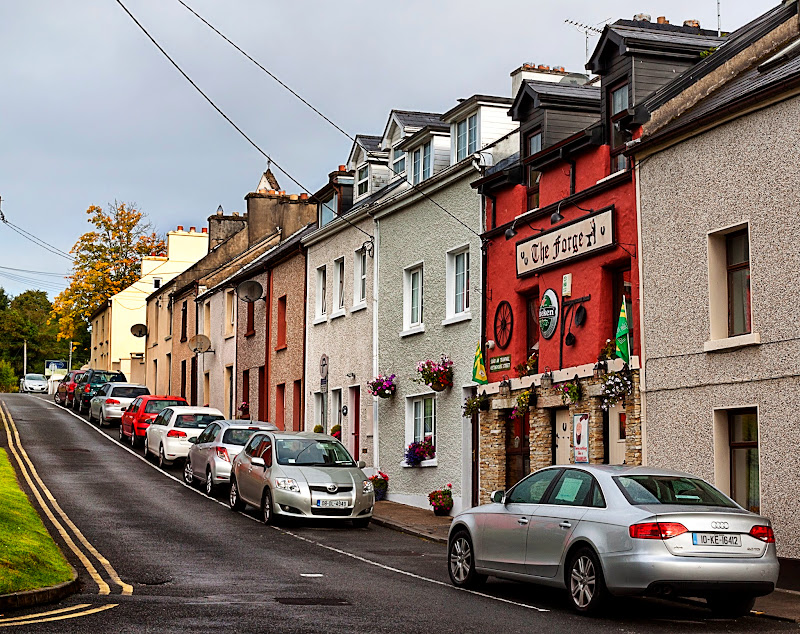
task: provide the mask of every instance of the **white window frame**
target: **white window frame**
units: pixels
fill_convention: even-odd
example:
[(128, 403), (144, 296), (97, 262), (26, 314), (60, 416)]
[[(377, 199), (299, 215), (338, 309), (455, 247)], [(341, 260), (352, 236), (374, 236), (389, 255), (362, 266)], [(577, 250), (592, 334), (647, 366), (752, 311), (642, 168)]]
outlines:
[(353, 309), (366, 306), (367, 274), (367, 254), (366, 249), (362, 248), (354, 252), (353, 281)]
[(342, 406), (343, 390), (340, 388), (335, 388), (330, 390), (330, 428), (338, 424), (343, 428)]
[[(369, 164), (364, 164), (366, 165), (359, 166), (356, 171), (356, 194), (358, 197), (369, 194)], [(362, 171), (365, 171), (365, 175), (362, 179), (361, 175)], [(364, 185), (364, 192), (361, 191), (362, 185)]]
[(234, 289), (227, 289), (225, 296), (225, 314), (226, 318), (225, 325), (225, 332), (226, 338), (235, 335), (236, 317), (236, 297)]
[(456, 163), (477, 152), (479, 145), (479, 124), (478, 113), (476, 112), (468, 116), (464, 119), (456, 123), (455, 127), (456, 159)]
[[(404, 174), (406, 171), (406, 152), (396, 147), (392, 148), (391, 167), (393, 173), (392, 176), (398, 176)], [(402, 161), (402, 165), (398, 165), (401, 163)]]
[[(424, 323), (424, 264), (420, 262), (408, 267), (404, 271), (403, 306), (403, 329), (402, 336), (424, 332), (425, 328)], [(412, 286), (415, 274), (419, 274), (418, 283), (418, 313), (416, 321), (413, 319), (412, 310), (413, 289)]]
[[(424, 410), (426, 401), (430, 401), (432, 405), (432, 443), (436, 450), (436, 457), (439, 453), (439, 448), (437, 442), (437, 395), (431, 391), (426, 393), (410, 395), (406, 398), (405, 437), (404, 451), (409, 444), (418, 440), (416, 432), (417, 420), (421, 420), (423, 427), (423, 433), (419, 439), (424, 439), (424, 421), (425, 417)], [(433, 458), (424, 460), (418, 465), (422, 467), (437, 466), (437, 457)], [(416, 415), (421, 413), (421, 417)]]
[(412, 165), (411, 182), (416, 185), (432, 176), (433, 160), (433, 144), (431, 139), (425, 143), (417, 147), (410, 153)]
[[(471, 319), (470, 304), (470, 250), (469, 245), (463, 245), (449, 251), (446, 255), (446, 317), (441, 325), (448, 325)], [(460, 257), (466, 257), (466, 265), (464, 285), (462, 292), (466, 295), (464, 308), (458, 311), (457, 296), (459, 292), (459, 282), (457, 272), (457, 265)]]
[(327, 276), (326, 265), (322, 265), (316, 269), (315, 309), (315, 324), (327, 320), (327, 306), (326, 302), (327, 288)]
[[(327, 433), (328, 429), (328, 414), (327, 410), (328, 402), (328, 392), (314, 392), (314, 426), (321, 425), (323, 429), (323, 433)], [(312, 429), (306, 431), (313, 431), (313, 426)]]
[(334, 309), (330, 316), (331, 319), (341, 316), (345, 314), (345, 259), (343, 256), (334, 260), (333, 267), (334, 278), (333, 295), (333, 303), (332, 308)]

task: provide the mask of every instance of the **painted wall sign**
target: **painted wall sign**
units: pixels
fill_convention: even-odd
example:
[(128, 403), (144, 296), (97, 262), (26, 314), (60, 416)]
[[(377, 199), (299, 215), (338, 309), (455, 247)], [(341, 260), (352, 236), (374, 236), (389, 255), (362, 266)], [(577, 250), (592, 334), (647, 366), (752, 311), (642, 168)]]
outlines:
[(489, 357), (489, 368), (490, 372), (495, 372), (507, 370), (511, 370), (511, 355), (499, 355), (501, 356)]
[(539, 324), (541, 335), (546, 339), (550, 339), (556, 331), (559, 315), (559, 301), (555, 291), (551, 289), (547, 289), (543, 294), (541, 303), (539, 309)]
[(588, 439), (589, 433), (589, 414), (573, 414), (574, 456), (574, 463), (589, 463), (589, 457)]
[(613, 207), (577, 220), (545, 233), (540, 234), (516, 244), (516, 262), (517, 276), (524, 276), (555, 265), (614, 245), (613, 224)]

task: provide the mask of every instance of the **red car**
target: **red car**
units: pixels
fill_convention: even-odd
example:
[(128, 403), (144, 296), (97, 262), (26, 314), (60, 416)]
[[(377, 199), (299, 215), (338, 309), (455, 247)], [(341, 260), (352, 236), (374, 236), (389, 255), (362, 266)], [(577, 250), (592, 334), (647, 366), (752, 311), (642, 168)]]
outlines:
[(145, 437), (145, 433), (151, 422), (163, 409), (173, 406), (188, 406), (186, 399), (174, 396), (161, 396), (145, 395), (137, 398), (131, 403), (123, 413), (119, 428), (119, 440), (124, 441), (128, 440), (133, 448), (141, 444)]
[(54, 400), (56, 404), (68, 407), (72, 407), (75, 387), (78, 380), (85, 372), (81, 370), (72, 370), (59, 382), (54, 396)]

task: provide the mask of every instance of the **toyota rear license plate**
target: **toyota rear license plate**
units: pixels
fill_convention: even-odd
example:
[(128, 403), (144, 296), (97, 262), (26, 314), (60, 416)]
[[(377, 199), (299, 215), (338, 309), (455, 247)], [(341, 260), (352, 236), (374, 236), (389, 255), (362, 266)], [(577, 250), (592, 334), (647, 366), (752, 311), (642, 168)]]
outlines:
[(694, 545), (707, 546), (726, 546), (741, 547), (741, 536), (737, 534), (702, 533), (701, 533), (692, 533), (692, 540)]
[(331, 500), (319, 499), (315, 501), (317, 507), (338, 508), (348, 508), (348, 500)]

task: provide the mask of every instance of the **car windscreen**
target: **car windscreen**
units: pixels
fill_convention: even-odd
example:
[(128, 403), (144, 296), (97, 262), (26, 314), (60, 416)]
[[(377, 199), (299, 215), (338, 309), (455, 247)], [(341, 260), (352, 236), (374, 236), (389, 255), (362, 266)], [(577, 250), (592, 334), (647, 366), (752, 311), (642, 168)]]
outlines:
[(723, 507), (728, 508), (736, 508), (738, 506), (709, 484), (699, 479), (679, 476), (636, 475), (614, 477), (614, 481), (631, 504), (636, 505), (666, 504)]
[(240, 446), (244, 446), (257, 430), (245, 429), (227, 429), (223, 436), (222, 443), (224, 444)]
[(187, 403), (183, 400), (171, 400), (166, 399), (162, 400), (150, 400), (146, 403), (144, 413), (158, 413), (167, 407), (176, 406), (185, 406)]
[(149, 395), (149, 389), (145, 387), (134, 387), (120, 386), (112, 388), (111, 396), (119, 398), (134, 398), (145, 395)]
[(182, 428), (203, 429), (208, 426), (211, 422), (222, 419), (223, 417), (219, 415), (196, 413), (192, 414), (178, 414), (175, 421), (174, 426), (176, 428)]
[(26, 380), (39, 381), (46, 381), (46, 377), (44, 375), (40, 374), (26, 374), (25, 377)]
[(356, 464), (342, 444), (334, 440), (298, 439), (279, 439), (275, 442), (277, 462), (282, 465), (311, 466), (352, 467)]

